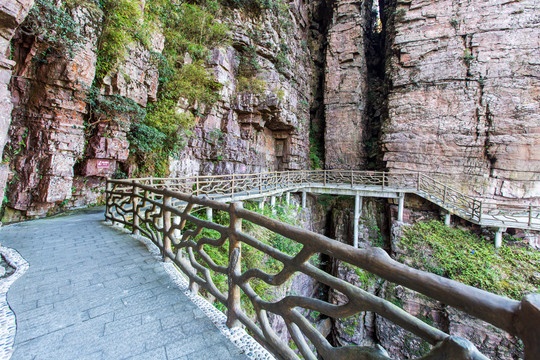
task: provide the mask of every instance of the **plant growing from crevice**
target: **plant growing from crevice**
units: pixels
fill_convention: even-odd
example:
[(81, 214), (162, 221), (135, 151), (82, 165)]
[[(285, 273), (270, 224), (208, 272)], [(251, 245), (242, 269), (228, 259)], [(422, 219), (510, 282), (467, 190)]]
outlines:
[(122, 61), (124, 60), (128, 52), (130, 46), (137, 43), (138, 39), (138, 35), (141, 25), (142, 14), (140, 8), (139, 3), (134, 0), (101, 0), (100, 4), (103, 10), (104, 16), (101, 35), (98, 41), (98, 56), (96, 66), (96, 79), (99, 82)]
[(66, 6), (61, 3), (59, 7), (53, 0), (36, 0), (28, 15), (19, 30), (24, 34), (34, 36), (47, 44), (47, 48), (43, 51), (42, 56), (38, 56), (38, 60), (43, 59), (52, 54), (61, 57), (72, 58), (80, 47), (83, 41), (80, 25), (76, 22)]

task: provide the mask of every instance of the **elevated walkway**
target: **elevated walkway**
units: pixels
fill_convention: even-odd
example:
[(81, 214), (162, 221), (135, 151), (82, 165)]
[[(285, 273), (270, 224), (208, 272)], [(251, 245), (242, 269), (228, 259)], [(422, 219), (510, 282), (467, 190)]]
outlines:
[[(314, 171), (296, 171), (249, 174), (239, 174), (215, 176), (199, 176), (179, 178), (152, 178), (130, 179), (125, 183), (132, 182), (204, 197), (223, 202), (250, 200), (279, 196), (288, 192), (303, 193), (303, 203), (305, 207), (305, 193), (311, 193), (356, 196), (355, 219), (360, 217), (362, 197), (394, 198), (399, 200), (398, 213), (398, 220), (403, 221), (404, 194), (415, 194), (437, 205), (446, 211), (448, 223), (452, 214), (475, 224), (496, 229), (496, 245), (500, 246), (502, 242), (502, 232), (510, 228), (540, 231), (540, 207), (525, 203), (514, 204), (490, 202), (464, 194), (422, 173), (404, 172), (386, 172), (339, 170), (316, 170)], [(356, 227), (354, 238), (356, 244), (358, 237), (358, 232)]]

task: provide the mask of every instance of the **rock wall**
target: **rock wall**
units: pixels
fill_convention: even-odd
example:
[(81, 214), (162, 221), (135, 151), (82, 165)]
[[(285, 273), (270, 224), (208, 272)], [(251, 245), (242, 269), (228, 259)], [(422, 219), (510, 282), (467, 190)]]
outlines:
[(364, 143), (366, 129), (367, 87), (368, 70), (366, 61), (365, 38), (369, 27), (371, 10), (371, 1), (336, 0), (333, 5), (333, 13), (327, 36), (325, 94), (324, 100), (326, 124), (325, 131), (325, 168), (330, 169), (363, 169), (366, 164), (366, 151)]
[[(11, 83), (11, 96), (15, 105), (9, 143), (9, 160), (11, 172), (9, 180), (8, 205), (4, 221), (11, 221), (53, 213), (63, 209), (83, 206), (101, 201), (105, 178), (121, 175), (133, 176), (135, 168), (131, 158), (128, 134), (131, 125), (129, 114), (111, 110), (104, 114), (96, 112), (88, 91), (98, 89), (98, 95), (102, 100), (129, 99), (142, 108), (157, 100), (159, 73), (152, 54), (162, 53), (165, 38), (158, 33), (152, 35), (150, 49), (134, 43), (128, 51), (129, 55), (104, 78), (96, 82), (96, 68), (102, 11), (83, 7), (66, 8), (81, 30), (81, 42), (71, 56), (61, 56), (58, 52), (48, 51), (48, 43), (43, 37), (19, 30), (11, 43), (16, 73)], [(310, 26), (308, 5), (299, 0), (288, 5), (282, 18), (277, 18), (269, 11), (258, 17), (249, 16), (240, 11), (231, 11), (226, 19), (232, 36), (232, 45), (213, 49), (207, 66), (222, 86), (219, 102), (197, 119), (195, 127), (184, 137), (185, 145), (182, 152), (170, 160), (170, 175), (219, 174), (298, 169), (308, 167), (310, 105), (312, 96), (312, 57), (307, 44)], [(250, 79), (264, 85), (258, 92), (238, 88), (240, 57), (251, 50), (252, 60), (259, 65)]]
[[(0, 8), (0, 108), (2, 109), (0, 113), (0, 159), (2, 158), (4, 147), (7, 141), (8, 130), (11, 122), (11, 113), (13, 108), (9, 86), (13, 69), (15, 62), (10, 57), (10, 42), (17, 28), (22, 22), (33, 5), (33, 0), (25, 0), (21, 1), (13, 0), (2, 1)], [(8, 175), (8, 163), (0, 162), (0, 199), (4, 200), (4, 191)]]
[[(269, 171), (306, 169), (308, 165), (310, 104), (312, 99), (312, 73), (314, 69), (310, 50), (307, 46), (309, 26), (308, 6), (299, 0), (290, 5), (288, 17), (291, 21), (287, 28), (281, 28), (278, 19), (270, 15), (258, 20), (237, 13), (231, 21), (233, 43), (231, 47), (215, 49), (209, 64), (217, 79), (223, 86), (220, 103), (193, 129), (194, 135), (188, 139), (185, 149), (177, 159), (171, 163), (171, 174), (176, 175), (248, 173)], [(258, 64), (258, 68), (249, 76), (265, 86), (263, 90), (257, 93), (244, 91), (238, 87), (239, 69), (239, 57), (248, 50), (254, 53), (250, 61)]]
[(501, 200), (526, 198), (532, 200), (540, 196), (540, 102), (538, 82), (540, 74), (540, 20), (538, 16), (540, 5), (536, 0), (512, 1), (493, 0), (480, 2), (444, 0), (435, 2), (421, 0), (401, 1), (387, 2), (388, 48), (387, 73), (390, 88), (388, 96), (388, 116), (383, 128), (382, 141), (385, 161), (389, 170), (408, 170), (447, 175), (445, 179), (463, 191)]

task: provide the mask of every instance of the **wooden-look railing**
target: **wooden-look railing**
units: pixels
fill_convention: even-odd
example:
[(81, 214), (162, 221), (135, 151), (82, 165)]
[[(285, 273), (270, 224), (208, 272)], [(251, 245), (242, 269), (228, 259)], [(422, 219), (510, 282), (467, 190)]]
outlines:
[(336, 187), (374, 191), (389, 191), (407, 193), (414, 193), (442, 207), (456, 215), (477, 224), (496, 227), (507, 227), (540, 230), (540, 206), (534, 206), (530, 204), (514, 204), (487, 202), (482, 199), (469, 196), (427, 175), (416, 172), (393, 172), (338, 170), (313, 170), (311, 171), (295, 171), (209, 176), (197, 176), (177, 178), (149, 178), (131, 179), (137, 183), (150, 185), (160, 189), (167, 189), (198, 196), (207, 196), (211, 198), (226, 197), (231, 200), (250, 198), (264, 195), (273, 191), (299, 190), (312, 187)]
[[(540, 294), (530, 294), (519, 302), (403, 265), (391, 259), (384, 250), (377, 248), (357, 249), (313, 232), (289, 225), (245, 209), (237, 202), (226, 203), (195, 195), (211, 195), (206, 190), (243, 193), (252, 190), (254, 186), (284, 186), (285, 179), (312, 184), (322, 181), (338, 181), (348, 173), (318, 173), (307, 179), (305, 171), (294, 174), (275, 173), (263, 179), (257, 175), (235, 178), (234, 188), (230, 177), (201, 177), (175, 182), (171, 179), (111, 180), (107, 181), (107, 205), (105, 218), (115, 224), (131, 227), (133, 233), (142, 235), (152, 240), (161, 250), (164, 260), (173, 261), (189, 279), (192, 292), (201, 288), (227, 308), (227, 323), (229, 327), (244, 325), (258, 341), (282, 359), (350, 359), (389, 359), (381, 349), (353, 346), (333, 347), (307, 318), (307, 312), (316, 311), (325, 316), (335, 319), (347, 318), (365, 311), (374, 312), (430, 343), (434, 347), (423, 359), (487, 359), (468, 340), (452, 336), (427, 324), (395, 305), (318, 268), (311, 260), (316, 254), (324, 254), (345, 263), (358, 267), (389, 281), (406, 287), (461, 310), (521, 338), (525, 348), (525, 359), (540, 359)], [(270, 300), (254, 289), (257, 281), (278, 288), (300, 273), (346, 296), (347, 304), (334, 304), (319, 299), (289, 294)], [(242, 229), (250, 224), (266, 229), (301, 245), (301, 250), (293, 254), (287, 254), (248, 234)], [(272, 274), (259, 268), (249, 268), (242, 260), (242, 246), (280, 263), (281, 267)], [(212, 208), (215, 213), (222, 212), (229, 220), (227, 224), (219, 224), (196, 217), (191, 212), (194, 207)], [(297, 350), (293, 349), (276, 334), (270, 325), (269, 313), (281, 317)], [(361, 175), (375, 186), (392, 187), (395, 177), (384, 174)], [(226, 264), (216, 262), (207, 254), (211, 248), (221, 248), (229, 255)], [(227, 288), (220, 290), (215, 282), (216, 276), (227, 278)], [(247, 302), (253, 307), (255, 316), (250, 316), (242, 305)], [(349, 172), (350, 178), (359, 182), (360, 176)], [(213, 230), (216, 236), (209, 235), (204, 229)], [(421, 180), (415, 184), (420, 188), (425, 188)], [(454, 196), (447, 190), (448, 200)], [(176, 188), (185, 192), (173, 191), (169, 188)]]

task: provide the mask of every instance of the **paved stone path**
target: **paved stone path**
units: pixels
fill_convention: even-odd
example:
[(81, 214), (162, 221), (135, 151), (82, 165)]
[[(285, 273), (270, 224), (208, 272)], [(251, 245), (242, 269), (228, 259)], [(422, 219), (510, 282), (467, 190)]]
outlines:
[(249, 359), (226, 338), (204, 314), (173, 282), (159, 261), (149, 253), (145, 245), (122, 232), (103, 224), (103, 209), (99, 208), (89, 211), (83, 211), (72, 215), (17, 224), (0, 229), (0, 241), (4, 246), (16, 249), (30, 264), (28, 271), (12, 285), (8, 293), (8, 302), (16, 315), (17, 323), (13, 360), (28, 359), (180, 359), (184, 360), (205, 359)]

